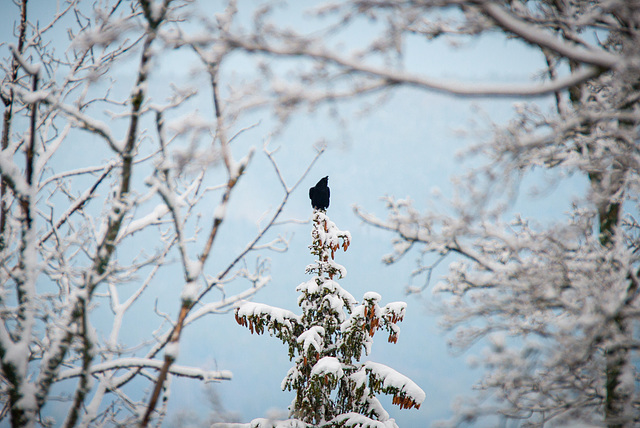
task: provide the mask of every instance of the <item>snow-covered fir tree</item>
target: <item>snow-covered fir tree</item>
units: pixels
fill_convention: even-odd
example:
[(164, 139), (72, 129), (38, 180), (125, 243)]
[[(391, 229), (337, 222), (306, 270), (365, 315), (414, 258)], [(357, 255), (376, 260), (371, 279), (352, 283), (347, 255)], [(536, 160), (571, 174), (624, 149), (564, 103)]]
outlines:
[(323, 210), (315, 210), (313, 218), (311, 253), (317, 256), (317, 260), (305, 269), (314, 278), (297, 286), (302, 315), (297, 315), (291, 311), (258, 303), (247, 302), (236, 310), (236, 319), (238, 323), (249, 328), (252, 333), (262, 334), (267, 330), (288, 345), (289, 356), (295, 363), (282, 382), (282, 390), (295, 390), (296, 395), (289, 409), (291, 420), (276, 422), (258, 418), (251, 422), (251, 427), (307, 427), (311, 426), (332, 427), (398, 427), (383, 408), (375, 395), (381, 393), (393, 395), (393, 403), (403, 408), (419, 408), (426, 394), (411, 380), (388, 366), (370, 361), (360, 362), (361, 357), (370, 353), (374, 333), (382, 329), (388, 332), (388, 342), (396, 343), (399, 331), (397, 324), (405, 316), (406, 302), (394, 302), (380, 307), (381, 296), (374, 292), (366, 292), (361, 304), (335, 281), (346, 276), (346, 269), (334, 261), (335, 252), (340, 248), (346, 251), (351, 241), (350, 232), (339, 230)]

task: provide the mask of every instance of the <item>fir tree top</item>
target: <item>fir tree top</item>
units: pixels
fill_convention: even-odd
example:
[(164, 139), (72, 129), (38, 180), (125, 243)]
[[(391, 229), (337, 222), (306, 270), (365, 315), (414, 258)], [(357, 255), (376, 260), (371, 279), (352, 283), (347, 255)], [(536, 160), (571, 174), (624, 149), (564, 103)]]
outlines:
[(387, 366), (369, 361), (360, 364), (361, 357), (370, 353), (374, 334), (382, 328), (389, 333), (388, 341), (394, 343), (398, 340), (399, 329), (397, 325), (404, 317), (406, 306), (405, 302), (395, 302), (379, 307), (381, 296), (374, 292), (366, 292), (360, 305), (351, 294), (336, 282), (346, 276), (347, 270), (333, 259), (339, 247), (346, 251), (351, 241), (350, 233), (337, 228), (323, 210), (314, 210), (311, 253), (318, 258), (306, 268), (306, 272), (314, 277), (295, 288), (300, 293), (298, 303), (302, 310), (302, 316), (284, 309), (248, 301), (236, 310), (236, 321), (259, 335), (266, 330), (289, 346), (289, 358), (295, 362), (282, 382), (282, 390), (294, 390), (297, 394), (289, 408), (291, 420), (276, 422), (256, 418), (250, 425), (254, 427), (387, 427), (397, 427), (375, 396), (378, 392), (393, 395), (393, 403), (403, 408), (419, 408), (425, 397), (424, 392), (410, 379)]

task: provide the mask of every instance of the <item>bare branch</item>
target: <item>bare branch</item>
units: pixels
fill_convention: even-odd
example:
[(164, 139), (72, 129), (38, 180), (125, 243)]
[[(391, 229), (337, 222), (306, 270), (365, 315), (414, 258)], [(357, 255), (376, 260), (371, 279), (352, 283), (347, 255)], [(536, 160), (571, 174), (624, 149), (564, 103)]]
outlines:
[(621, 66), (622, 58), (605, 50), (592, 48), (588, 49), (568, 43), (560, 38), (553, 37), (548, 32), (540, 30), (538, 27), (518, 19), (506, 11), (498, 4), (482, 0), (479, 4), (482, 10), (499, 24), (503, 28), (508, 31), (515, 34), (523, 40), (527, 42), (550, 50), (566, 58), (577, 62), (594, 66), (601, 69), (609, 69)]
[[(598, 76), (603, 73), (604, 69), (596, 67), (585, 67), (571, 74), (552, 81), (536, 85), (526, 84), (467, 84), (430, 78), (398, 70), (390, 70), (384, 67), (378, 67), (345, 58), (323, 49), (297, 46), (276, 46), (260, 44), (254, 41), (230, 37), (224, 41), (235, 47), (250, 52), (257, 52), (288, 57), (306, 57), (340, 66), (352, 73), (357, 73), (383, 79), (371, 85), (371, 90), (376, 90), (383, 86), (406, 85), (451, 95), (469, 97), (524, 97), (543, 96), (572, 87)], [(333, 94), (327, 98), (334, 99)]]
[[(147, 368), (160, 369), (163, 365), (163, 361), (143, 358), (124, 358), (126, 359), (115, 360), (104, 363), (95, 364), (91, 366), (91, 375), (101, 373), (119, 370), (126, 368)], [(190, 368), (183, 366), (173, 365), (170, 370), (171, 374), (186, 377), (203, 380), (206, 382), (228, 380), (232, 380), (232, 374), (228, 371), (210, 371)], [(81, 375), (81, 369), (77, 368), (63, 371), (59, 374), (57, 380), (71, 379)]]

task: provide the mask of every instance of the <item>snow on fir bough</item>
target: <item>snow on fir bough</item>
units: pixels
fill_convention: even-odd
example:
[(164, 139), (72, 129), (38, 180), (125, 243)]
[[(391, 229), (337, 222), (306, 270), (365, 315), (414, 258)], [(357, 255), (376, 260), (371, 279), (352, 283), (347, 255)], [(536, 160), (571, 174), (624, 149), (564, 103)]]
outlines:
[(340, 248), (346, 251), (351, 241), (349, 232), (339, 230), (323, 211), (315, 210), (313, 220), (311, 253), (318, 257), (315, 262), (307, 266), (306, 272), (314, 276), (311, 280), (301, 283), (296, 289), (300, 294), (297, 302), (302, 309), (302, 316), (284, 309), (253, 302), (246, 302), (236, 310), (236, 321), (259, 335), (267, 331), (289, 345), (289, 358), (295, 362), (281, 383), (282, 389), (297, 392), (289, 408), (291, 419), (283, 421), (256, 419), (249, 424), (241, 425), (259, 428), (270, 427), (368, 427), (387, 428), (398, 427), (375, 396), (380, 393), (391, 395), (394, 403), (402, 408), (419, 408), (426, 395), (413, 381), (388, 366), (370, 361), (360, 363), (361, 356), (370, 354), (373, 337), (378, 330), (387, 330), (389, 342), (396, 343), (400, 331), (397, 325), (405, 316), (406, 302), (393, 302), (380, 307), (381, 296), (373, 291), (365, 293), (362, 303), (358, 303), (353, 296), (334, 280), (346, 277), (346, 269), (334, 261), (335, 252)]

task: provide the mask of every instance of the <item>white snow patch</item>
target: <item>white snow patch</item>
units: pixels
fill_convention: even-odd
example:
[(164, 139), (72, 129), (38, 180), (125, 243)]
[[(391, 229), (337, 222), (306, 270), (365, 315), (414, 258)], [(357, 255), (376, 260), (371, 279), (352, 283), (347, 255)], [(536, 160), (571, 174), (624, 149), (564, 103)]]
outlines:
[(371, 301), (375, 303), (379, 302), (381, 299), (381, 295), (378, 293), (371, 291), (367, 292), (366, 292), (363, 297), (363, 300), (367, 301)]
[(165, 356), (170, 358), (174, 360), (174, 361), (177, 360), (179, 353), (179, 342), (171, 342), (166, 345), (165, 350)]
[(311, 372), (311, 376), (333, 375), (337, 379), (343, 377), (344, 373), (342, 369), (342, 365), (338, 359), (334, 357), (323, 357), (313, 367)]
[(226, 214), (227, 204), (225, 203), (221, 203), (216, 207), (214, 211), (213, 216), (214, 221), (216, 220), (220, 220), (220, 221), (224, 219)]
[(184, 303), (186, 301), (193, 302), (197, 298), (199, 289), (199, 285), (197, 281), (190, 281), (184, 285), (181, 295), (181, 299)]
[(377, 421), (357, 413), (352, 412), (350, 413), (346, 413), (338, 416), (331, 421), (336, 423), (341, 426), (364, 428), (398, 428), (398, 425), (396, 424), (394, 419), (388, 419), (384, 421)]
[(410, 379), (406, 376), (383, 364), (370, 361), (364, 362), (364, 367), (383, 382), (383, 386), (386, 388), (396, 388), (414, 400), (417, 405), (421, 404), (427, 396), (422, 389)]
[(288, 310), (264, 304), (252, 302), (246, 302), (238, 309), (238, 317), (248, 316), (246, 317), (255, 316), (260, 317), (264, 315), (269, 316), (271, 320), (275, 320), (280, 323), (290, 326), (289, 320), (294, 320), (299, 321), (299, 316)]
[(16, 407), (21, 408), (26, 411), (36, 411), (37, 407), (35, 396), (36, 392), (36, 388), (34, 384), (30, 383), (25, 379), (20, 386), (19, 390), (22, 394), (22, 396), (15, 404)]
[(309, 329), (301, 334), (297, 339), (297, 343), (303, 343), (303, 348), (305, 353), (307, 353), (310, 346), (313, 346), (319, 353), (322, 349), (324, 340), (323, 339), (325, 332), (324, 328), (320, 326), (314, 326)]

